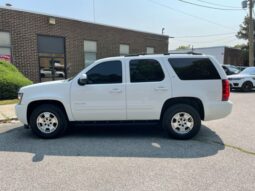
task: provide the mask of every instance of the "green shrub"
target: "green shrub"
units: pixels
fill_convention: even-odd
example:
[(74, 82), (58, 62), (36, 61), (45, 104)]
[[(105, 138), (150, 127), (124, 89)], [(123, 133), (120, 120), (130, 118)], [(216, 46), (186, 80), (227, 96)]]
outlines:
[(32, 84), (32, 82), (28, 79), (20, 72), (18, 70), (15, 66), (8, 62), (0, 60), (0, 100), (7, 99), (12, 99), (17, 98), (17, 93), (20, 88), (24, 86)]

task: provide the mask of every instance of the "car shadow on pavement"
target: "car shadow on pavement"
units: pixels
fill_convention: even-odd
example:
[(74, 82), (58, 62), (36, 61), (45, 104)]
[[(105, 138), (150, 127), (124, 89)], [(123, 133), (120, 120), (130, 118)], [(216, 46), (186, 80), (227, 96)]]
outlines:
[(195, 158), (211, 156), (216, 154), (225, 148), (221, 139), (215, 132), (204, 126), (202, 126), (201, 130), (197, 136), (190, 140), (182, 141), (171, 139), (165, 136), (160, 128), (153, 126), (123, 126), (119, 127), (113, 126), (95, 127), (73, 127), (69, 129), (65, 136), (57, 139), (46, 140), (35, 137), (30, 130), (27, 130), (22, 127), (19, 127), (0, 133), (0, 152), (23, 152), (34, 153), (33, 162), (38, 162), (43, 160), (44, 156), (69, 156), (92, 157), (132, 157), (155, 158)]
[(255, 93), (255, 89), (254, 89), (249, 92), (245, 92), (241, 90), (237, 89), (233, 89), (235, 90), (231, 90), (231, 93), (243, 93), (244, 94)]

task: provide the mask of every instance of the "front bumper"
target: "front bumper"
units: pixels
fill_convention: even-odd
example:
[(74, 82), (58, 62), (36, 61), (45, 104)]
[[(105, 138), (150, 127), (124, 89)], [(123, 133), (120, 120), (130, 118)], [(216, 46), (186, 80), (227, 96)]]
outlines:
[(242, 84), (240, 81), (234, 80), (229, 80), (230, 87), (233, 88), (241, 88)]
[(26, 105), (18, 104), (15, 106), (16, 115), (20, 122), (21, 121), (24, 125), (28, 125), (27, 118), (27, 107)]

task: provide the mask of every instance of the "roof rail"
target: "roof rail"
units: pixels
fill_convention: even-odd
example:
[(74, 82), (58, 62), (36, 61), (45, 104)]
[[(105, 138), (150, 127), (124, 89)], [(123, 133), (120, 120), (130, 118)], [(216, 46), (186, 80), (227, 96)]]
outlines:
[(185, 54), (198, 55), (204, 55), (201, 53), (190, 51), (186, 51), (188, 52), (171, 52), (173, 53), (169, 52), (164, 54), (165, 55), (178, 54)]
[(143, 53), (139, 53), (137, 54), (132, 54), (124, 55), (124, 57), (129, 57), (136, 56), (140, 56), (151, 55), (155, 55), (153, 54)]
[(124, 55), (124, 57), (129, 57), (136, 56), (140, 56), (142, 54), (127, 54), (129, 55)]
[[(164, 55), (179, 54), (184, 54), (199, 55), (204, 55), (201, 53), (190, 51), (186, 52), (178, 52), (170, 53), (172, 52), (164, 53), (162, 54)], [(124, 57), (130, 57), (137, 56), (152, 55), (156, 55), (154, 54), (140, 53), (142, 54), (132, 54), (124, 55)]]

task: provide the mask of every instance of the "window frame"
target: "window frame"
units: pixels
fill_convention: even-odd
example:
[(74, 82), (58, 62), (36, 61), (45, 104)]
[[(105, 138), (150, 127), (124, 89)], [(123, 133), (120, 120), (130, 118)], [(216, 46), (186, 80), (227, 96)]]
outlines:
[[(129, 82), (129, 83), (133, 84), (148, 83), (158, 83), (164, 81), (166, 79), (166, 75), (167, 75), (164, 69), (163, 63), (162, 65), (161, 63), (162, 61), (158, 59), (152, 58), (136, 58), (134, 59), (130, 59), (126, 62), (128, 62), (127, 67)], [(163, 76), (162, 80), (156, 81), (148, 81), (136, 82), (132, 82), (131, 75), (131, 63), (132, 61), (136, 61), (137, 60), (151, 60), (156, 61), (159, 65), (161, 69), (162, 73), (163, 71)]]
[(121, 60), (110, 60), (106, 61), (103, 61), (96, 64), (90, 68), (84, 73), (88, 76), (88, 72), (90, 71), (101, 64), (108, 62), (120, 62), (121, 64), (121, 82), (117, 83), (90, 83), (86, 84), (86, 86), (88, 85), (92, 86), (90, 85), (110, 85), (119, 84), (123, 84), (125, 80), (125, 69), (123, 63), (123, 61)]
[[(120, 43), (119, 46), (119, 55), (121, 56), (125, 56), (130, 54), (130, 44), (124, 43)], [(128, 53), (123, 53), (125, 54), (121, 53), (121, 46), (128, 46)]]
[[(146, 49), (146, 54), (155, 54), (155, 48), (151, 46), (147, 46)], [(153, 53), (148, 53), (148, 49), (153, 49)]]
[(13, 56), (12, 43), (11, 32), (9, 31), (4, 30), (0, 30), (0, 34), (1, 32), (5, 33), (8, 33), (9, 35), (10, 45), (8, 46), (1, 46), (0, 44), (0, 48), (6, 48), (10, 50), (10, 58), (11, 56), (10, 61), (12, 64), (13, 60)]
[[(93, 54), (91, 53), (95, 54), (96, 59), (95, 59), (94, 63), (97, 59), (98, 55), (98, 41), (97, 40), (85, 39), (83, 41), (83, 53), (84, 57), (83, 61), (84, 59), (84, 64), (85, 68), (91, 65), (93, 62), (88, 65), (86, 65), (86, 53), (88, 53)], [(95, 42), (96, 46), (96, 51), (95, 52), (91, 51), (86, 51), (85, 48), (85, 44), (86, 40), (88, 42)]]

